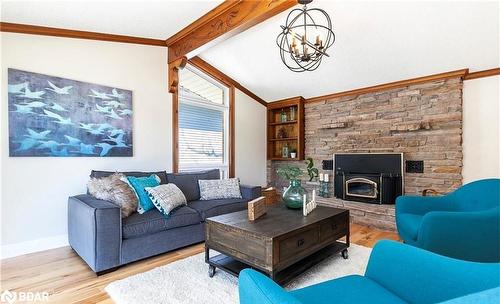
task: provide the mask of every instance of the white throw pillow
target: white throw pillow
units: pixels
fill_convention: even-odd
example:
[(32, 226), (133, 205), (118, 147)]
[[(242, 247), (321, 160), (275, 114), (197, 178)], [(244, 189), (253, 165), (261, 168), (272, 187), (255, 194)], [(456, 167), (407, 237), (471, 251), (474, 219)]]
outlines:
[(176, 208), (187, 204), (186, 198), (180, 189), (174, 184), (164, 184), (154, 187), (146, 187), (145, 189), (152, 201), (155, 206), (160, 212), (166, 216), (169, 216), (172, 210), (176, 209)]
[(242, 198), (240, 189), (239, 180), (238, 178), (229, 178), (231, 179), (213, 180), (198, 180), (200, 191), (200, 200), (226, 199), (235, 198)]

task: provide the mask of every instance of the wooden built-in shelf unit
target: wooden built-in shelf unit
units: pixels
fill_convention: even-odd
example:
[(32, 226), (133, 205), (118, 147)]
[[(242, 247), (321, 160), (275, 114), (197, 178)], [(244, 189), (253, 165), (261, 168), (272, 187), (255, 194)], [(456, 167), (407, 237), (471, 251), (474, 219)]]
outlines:
[[(267, 160), (304, 160), (304, 98), (300, 97), (296, 97), (272, 102), (267, 105)], [(286, 158), (283, 154), (283, 148), (288, 146), (288, 153)], [(296, 153), (296, 158), (291, 158), (291, 151)], [(281, 118), (283, 113), (286, 115), (286, 120)]]

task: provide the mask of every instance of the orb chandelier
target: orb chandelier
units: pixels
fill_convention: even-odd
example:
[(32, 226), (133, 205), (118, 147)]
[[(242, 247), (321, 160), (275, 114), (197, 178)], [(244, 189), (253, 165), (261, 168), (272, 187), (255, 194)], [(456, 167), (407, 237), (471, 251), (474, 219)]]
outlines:
[(280, 54), (282, 62), (291, 70), (295, 72), (313, 71), (318, 68), (324, 56), (329, 57), (327, 50), (332, 46), (335, 41), (335, 35), (332, 29), (331, 19), (324, 10), (316, 8), (307, 8), (307, 4), (311, 3), (313, 0), (298, 0), (299, 5), (300, 3), (304, 7), (294, 9), (288, 14), (285, 25), (280, 26), (282, 30), (277, 37), (276, 41), (280, 49)]

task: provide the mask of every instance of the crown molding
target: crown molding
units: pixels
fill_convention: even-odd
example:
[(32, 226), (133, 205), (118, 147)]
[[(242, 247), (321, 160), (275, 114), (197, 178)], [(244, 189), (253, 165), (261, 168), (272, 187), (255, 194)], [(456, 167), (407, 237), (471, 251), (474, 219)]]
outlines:
[(0, 32), (10, 32), (15, 33), (39, 35), (60, 37), (82, 39), (105, 41), (126, 43), (148, 45), (166, 47), (165, 41), (160, 39), (155, 39), (113, 34), (95, 32), (75, 30), (51, 27), (23, 24), (3, 22), (0, 22)]

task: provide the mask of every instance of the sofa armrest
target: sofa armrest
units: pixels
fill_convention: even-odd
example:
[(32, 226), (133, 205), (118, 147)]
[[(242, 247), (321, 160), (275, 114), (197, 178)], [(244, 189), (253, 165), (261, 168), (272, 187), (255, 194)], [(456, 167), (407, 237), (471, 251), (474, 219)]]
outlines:
[(253, 304), (257, 303), (262, 304), (301, 304), (301, 302), (269, 278), (265, 276), (261, 273), (251, 269), (243, 269), (239, 275), (239, 294), (240, 304)]
[(392, 241), (379, 241), (374, 248), (370, 257), (365, 275), (404, 300), (411, 303), (435, 303), (459, 297), (468, 294), (499, 286), (500, 282), (498, 275), (498, 263), (477, 263), (459, 260), (440, 255), (412, 246)]
[(240, 190), (243, 198), (245, 199), (252, 200), (261, 196), (261, 188), (262, 187), (258, 186), (240, 185)]
[(121, 217), (120, 208), (116, 205), (110, 202), (96, 199), (90, 195), (85, 194), (71, 197), (68, 200), (68, 236), (70, 245), (86, 262), (94, 272), (99, 272), (113, 268), (120, 265), (121, 247)]
[(489, 210), (472, 212), (429, 212), (424, 216), (419, 230), (417, 242), (421, 248), (435, 252), (444, 255), (466, 260), (473, 260), (477, 262), (500, 262), (500, 210), (498, 207)]
[(407, 213), (423, 215), (431, 211), (453, 211), (456, 207), (451, 200), (449, 196), (410, 196), (404, 195), (406, 196), (401, 196), (396, 199), (396, 214)]

